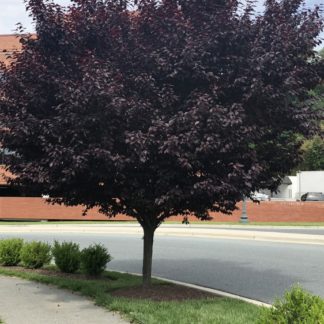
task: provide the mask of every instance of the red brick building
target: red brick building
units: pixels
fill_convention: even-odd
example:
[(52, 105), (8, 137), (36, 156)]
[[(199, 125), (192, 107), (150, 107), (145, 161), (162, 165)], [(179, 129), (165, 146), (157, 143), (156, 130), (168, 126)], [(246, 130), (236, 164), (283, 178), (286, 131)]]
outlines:
[(21, 50), (21, 45), (19, 41), (19, 37), (18, 37), (14, 35), (0, 35), (0, 62), (2, 62), (6, 64), (6, 65), (10, 63), (10, 55), (16, 52)]

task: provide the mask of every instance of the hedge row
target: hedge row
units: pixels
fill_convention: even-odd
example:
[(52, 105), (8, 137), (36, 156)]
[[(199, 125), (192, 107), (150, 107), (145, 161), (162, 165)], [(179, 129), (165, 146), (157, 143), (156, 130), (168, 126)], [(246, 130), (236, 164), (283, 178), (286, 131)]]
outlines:
[(79, 270), (81, 270), (88, 275), (97, 276), (103, 272), (108, 262), (111, 261), (111, 257), (106, 248), (100, 244), (94, 244), (81, 250), (78, 244), (71, 242), (61, 242), (55, 241), (53, 246), (47, 243), (36, 241), (26, 242), (22, 239), (18, 238), (12, 238), (10, 239), (4, 239), (0, 240), (0, 264), (3, 266), (14, 266), (21, 265), (27, 268), (38, 269), (51, 262), (53, 258), (56, 265), (62, 272), (69, 273), (74, 273)]

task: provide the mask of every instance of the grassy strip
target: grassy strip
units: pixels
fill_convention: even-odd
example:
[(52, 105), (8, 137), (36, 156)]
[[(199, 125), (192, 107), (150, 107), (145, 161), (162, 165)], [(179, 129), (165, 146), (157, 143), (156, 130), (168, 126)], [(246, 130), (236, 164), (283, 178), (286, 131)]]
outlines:
[(68, 224), (119, 224), (138, 224), (138, 222), (136, 221), (113, 221), (115, 220), (107, 221), (43, 221), (39, 220), (23, 221), (16, 221), (18, 220), (10, 221), (6, 220), (4, 221), (0, 220), (0, 225), (45, 225)]
[[(233, 225), (250, 226), (296, 226), (296, 227), (300, 226), (304, 227), (305, 226), (313, 226), (315, 227), (324, 226), (324, 222), (250, 222), (246, 224), (243, 224), (239, 222), (224, 222), (202, 221), (193, 221), (189, 224), (205, 226)], [(74, 225), (82, 224), (86, 225), (90, 224), (120, 224), (118, 225), (127, 224), (139, 224), (135, 221), (75, 221), (0, 221), (0, 226), (3, 225), (44, 225), (69, 224), (76, 224)], [(170, 221), (166, 221), (165, 224), (183, 224), (180, 222)]]
[[(197, 225), (206, 226), (206, 225), (210, 226), (229, 225), (235, 225), (235, 226), (239, 225), (243, 227), (256, 226), (287, 226), (297, 226), (295, 227), (302, 226), (300, 227), (309, 226), (313, 226), (315, 227), (324, 226), (324, 222), (253, 222), (243, 223), (245, 224), (238, 222), (227, 222), (205, 221), (191, 221), (190, 224)], [(165, 224), (183, 224), (180, 222), (171, 222), (166, 221)]]
[[(94, 300), (97, 305), (104, 307), (112, 311), (118, 311), (131, 321), (136, 323), (155, 324), (165, 323), (166, 324), (190, 324), (194, 323), (207, 324), (251, 324), (255, 323), (261, 312), (261, 308), (245, 302), (227, 298), (211, 298), (195, 300), (181, 301), (167, 301), (159, 302), (147, 300), (122, 298), (110, 294), (117, 289), (138, 286), (141, 284), (141, 277), (113, 272), (105, 272), (102, 280), (80, 279), (39, 274), (34, 272), (22, 272), (10, 269), (0, 268), (0, 274), (19, 277), (41, 283), (50, 284), (77, 292)], [(154, 279), (154, 283), (162, 283)]]
[(317, 227), (320, 226), (324, 226), (324, 222), (268, 222), (260, 223), (256, 222), (252, 222), (247, 225), (270, 226), (313, 226)]

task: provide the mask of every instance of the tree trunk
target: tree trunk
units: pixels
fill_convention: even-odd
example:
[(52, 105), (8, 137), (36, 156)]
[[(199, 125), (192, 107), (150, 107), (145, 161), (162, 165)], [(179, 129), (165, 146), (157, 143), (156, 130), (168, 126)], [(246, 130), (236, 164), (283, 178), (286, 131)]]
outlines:
[(148, 226), (143, 226), (144, 235), (143, 254), (143, 266), (142, 270), (143, 280), (143, 287), (146, 288), (151, 286), (152, 261), (153, 249), (153, 241), (155, 229)]

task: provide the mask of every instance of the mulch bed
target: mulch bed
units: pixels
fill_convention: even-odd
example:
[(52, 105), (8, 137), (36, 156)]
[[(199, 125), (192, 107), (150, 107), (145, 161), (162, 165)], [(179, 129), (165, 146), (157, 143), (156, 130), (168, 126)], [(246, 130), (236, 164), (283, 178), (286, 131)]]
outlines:
[(220, 297), (220, 296), (200, 290), (183, 286), (171, 284), (163, 284), (159, 285), (153, 285), (152, 287), (144, 289), (140, 287), (136, 287), (120, 289), (112, 293), (113, 296), (124, 297), (128, 298), (141, 299), (149, 299), (155, 301), (165, 301), (176, 300), (178, 301), (196, 299), (202, 299)]

